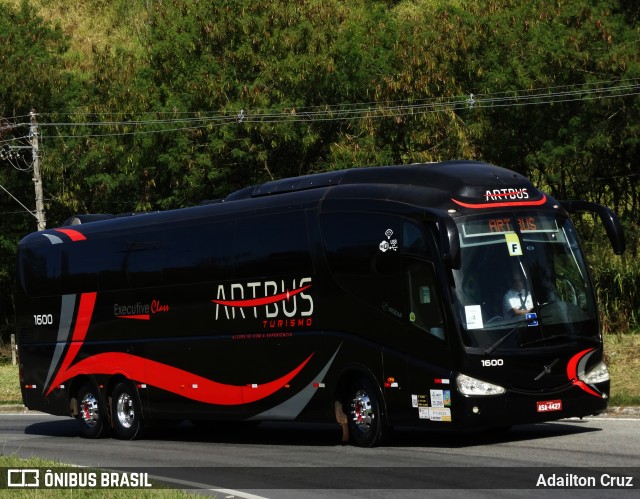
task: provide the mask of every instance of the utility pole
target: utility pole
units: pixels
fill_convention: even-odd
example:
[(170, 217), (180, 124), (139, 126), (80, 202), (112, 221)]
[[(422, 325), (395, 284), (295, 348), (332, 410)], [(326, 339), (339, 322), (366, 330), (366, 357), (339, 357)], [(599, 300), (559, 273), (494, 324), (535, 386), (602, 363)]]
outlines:
[(30, 121), (31, 125), (30, 130), (30, 141), (32, 149), (33, 161), (33, 178), (35, 189), (37, 227), (39, 231), (46, 229), (46, 223), (44, 210), (43, 193), (40, 169), (40, 163), (38, 129), (35, 110), (31, 110), (30, 115)]

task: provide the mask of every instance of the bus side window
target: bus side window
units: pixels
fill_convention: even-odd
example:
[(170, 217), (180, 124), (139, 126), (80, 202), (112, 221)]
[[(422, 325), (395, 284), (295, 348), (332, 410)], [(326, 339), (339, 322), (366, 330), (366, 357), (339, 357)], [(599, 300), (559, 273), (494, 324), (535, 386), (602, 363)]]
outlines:
[(253, 278), (257, 276), (283, 276), (306, 275), (312, 272), (313, 266), (310, 255), (308, 236), (305, 214), (300, 211), (290, 213), (282, 213), (277, 216), (270, 216), (239, 218), (236, 223), (234, 254), (235, 258), (235, 276), (241, 278)]
[(407, 276), (409, 289), (410, 305), (410, 314), (409, 318), (413, 325), (440, 339), (444, 339), (444, 324), (442, 316), (440, 299), (438, 291), (435, 273), (432, 262), (414, 259), (408, 259), (407, 264)]
[(26, 294), (30, 296), (47, 296), (59, 294), (59, 281), (61, 269), (61, 255), (59, 245), (47, 245), (34, 248), (25, 248), (20, 251), (19, 256), (19, 282)]
[(231, 278), (233, 266), (232, 257), (233, 252), (229, 250), (233, 245), (233, 223), (229, 221), (213, 221), (206, 220), (167, 228), (164, 236), (165, 242), (165, 261), (163, 269), (163, 282), (167, 285), (214, 281)]
[(405, 256), (404, 264), (409, 296), (409, 320), (416, 327), (440, 339), (444, 339), (444, 325), (438, 285), (434, 267), (432, 262), (427, 259), (433, 258), (434, 248), (433, 238), (425, 227), (413, 221), (406, 221), (403, 225), (403, 237), (404, 243), (403, 252)]
[(406, 221), (403, 225), (403, 253), (409, 253), (423, 256), (429, 254), (428, 238), (424, 227), (412, 221)]

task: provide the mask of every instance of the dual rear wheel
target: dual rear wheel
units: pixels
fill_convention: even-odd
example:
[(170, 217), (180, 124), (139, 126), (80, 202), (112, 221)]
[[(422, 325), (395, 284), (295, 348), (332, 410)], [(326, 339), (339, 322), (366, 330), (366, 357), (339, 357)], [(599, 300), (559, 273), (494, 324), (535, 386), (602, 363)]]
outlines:
[(143, 423), (140, 400), (135, 386), (129, 381), (125, 380), (117, 383), (111, 392), (110, 421), (112, 426), (109, 426), (108, 405), (98, 387), (91, 381), (85, 381), (78, 392), (78, 418), (81, 424), (80, 429), (81, 436), (88, 438), (100, 438), (105, 436), (111, 428), (116, 437), (125, 440), (132, 440), (138, 438), (142, 433)]
[[(86, 381), (81, 387), (78, 393), (79, 411), (78, 418), (81, 422), (81, 435), (86, 438), (99, 438), (105, 436), (111, 427), (116, 437), (125, 440), (134, 440), (142, 434), (143, 424), (140, 400), (135, 386), (127, 379), (117, 383), (111, 392), (110, 418), (111, 426), (109, 426), (108, 407), (100, 390), (92, 381)], [(350, 381), (346, 387), (344, 404), (347, 414), (350, 437), (355, 445), (363, 447), (372, 447), (381, 442), (385, 426), (380, 398), (375, 386), (367, 377), (359, 376)]]

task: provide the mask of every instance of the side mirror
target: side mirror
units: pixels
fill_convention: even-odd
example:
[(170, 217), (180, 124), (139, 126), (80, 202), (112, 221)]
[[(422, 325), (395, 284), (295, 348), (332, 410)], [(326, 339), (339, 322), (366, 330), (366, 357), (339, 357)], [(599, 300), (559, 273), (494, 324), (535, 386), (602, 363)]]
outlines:
[(579, 200), (560, 201), (560, 203), (565, 210), (570, 213), (583, 212), (589, 212), (597, 214), (600, 218), (602, 222), (613, 249), (614, 253), (620, 255), (624, 253), (626, 247), (623, 228), (616, 214), (608, 207), (595, 203)]

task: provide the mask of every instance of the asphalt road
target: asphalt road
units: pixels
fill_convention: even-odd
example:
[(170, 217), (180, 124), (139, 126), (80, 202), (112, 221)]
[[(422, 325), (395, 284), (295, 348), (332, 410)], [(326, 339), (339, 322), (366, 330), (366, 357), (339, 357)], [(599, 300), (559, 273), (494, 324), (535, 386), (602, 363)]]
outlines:
[(266, 423), (254, 428), (219, 428), (205, 433), (187, 423), (149, 430), (144, 439), (132, 442), (113, 439), (89, 440), (79, 438), (77, 421), (41, 414), (0, 414), (0, 443), (3, 455), (36, 456), (71, 464), (109, 469), (143, 469), (175, 486), (208, 489), (219, 497), (310, 497), (424, 497), (426, 490), (441, 496), (466, 497), (472, 488), (474, 496), (510, 496), (516, 488), (519, 496), (540, 497), (539, 476), (565, 476), (580, 468), (588, 475), (593, 475), (601, 487), (602, 474), (630, 476), (633, 490), (618, 487), (613, 490), (589, 487), (570, 490), (554, 490), (553, 497), (573, 496), (592, 497), (637, 495), (640, 484), (640, 418), (591, 418), (534, 425), (516, 426), (506, 433), (462, 434), (398, 430), (384, 448), (364, 449), (340, 445), (340, 431), (338, 426)]

